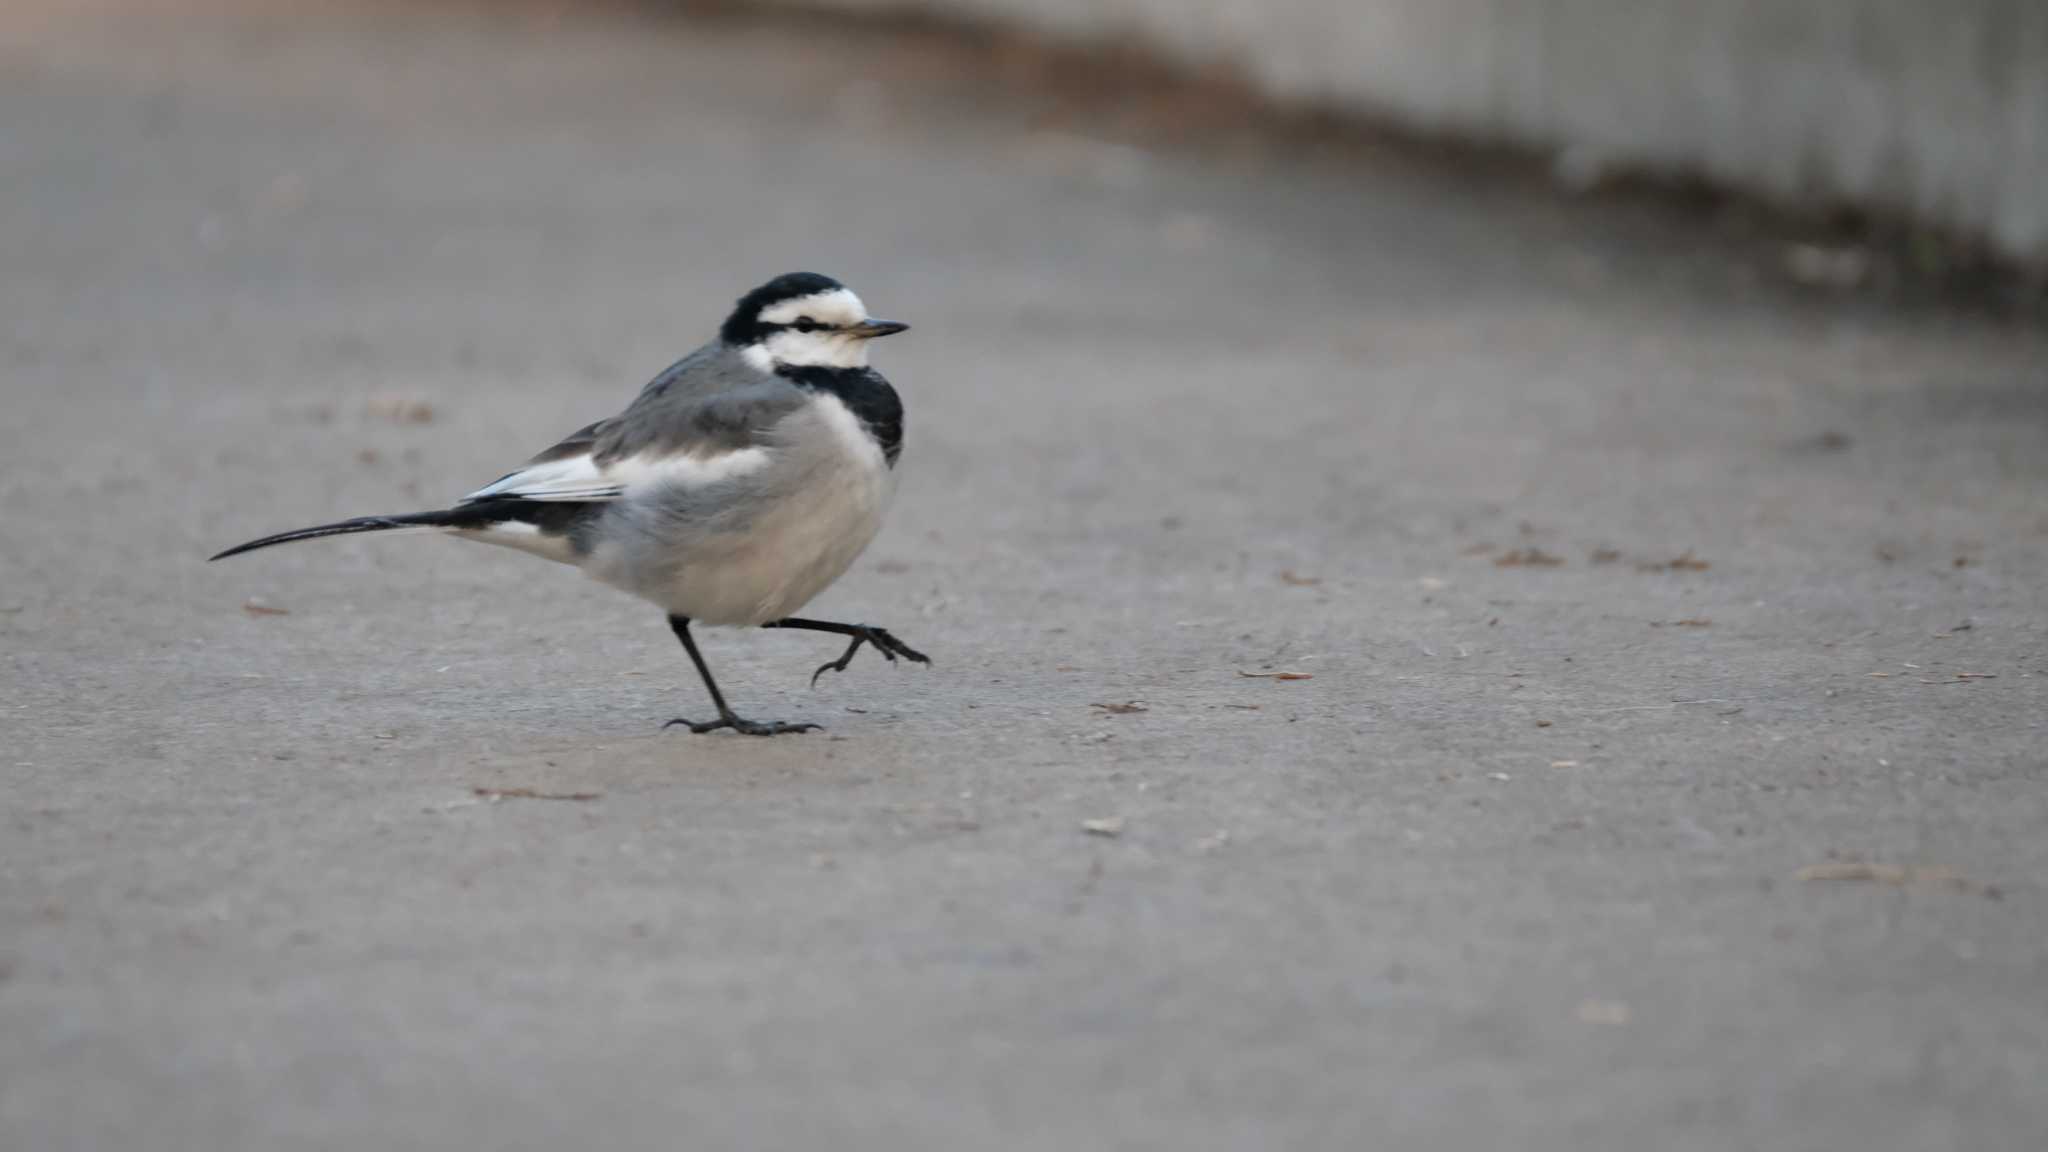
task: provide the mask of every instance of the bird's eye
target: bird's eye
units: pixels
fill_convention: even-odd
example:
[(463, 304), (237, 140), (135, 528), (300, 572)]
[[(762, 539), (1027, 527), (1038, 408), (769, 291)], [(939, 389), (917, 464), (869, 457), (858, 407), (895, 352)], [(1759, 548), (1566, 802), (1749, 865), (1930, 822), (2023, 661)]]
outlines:
[(804, 316), (797, 319), (792, 326), (796, 331), (808, 333), (815, 331), (821, 326), (809, 316)]

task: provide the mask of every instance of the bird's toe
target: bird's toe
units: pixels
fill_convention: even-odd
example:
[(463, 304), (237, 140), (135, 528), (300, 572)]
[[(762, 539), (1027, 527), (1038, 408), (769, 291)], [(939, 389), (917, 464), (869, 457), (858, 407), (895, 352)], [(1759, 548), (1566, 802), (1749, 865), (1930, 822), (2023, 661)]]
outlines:
[(801, 733), (822, 727), (814, 723), (768, 722), (754, 721), (735, 716), (730, 716), (709, 721), (699, 722), (678, 718), (667, 722), (663, 727), (684, 726), (695, 734), (705, 734), (724, 729), (730, 729), (739, 734), (754, 736), (769, 736)]

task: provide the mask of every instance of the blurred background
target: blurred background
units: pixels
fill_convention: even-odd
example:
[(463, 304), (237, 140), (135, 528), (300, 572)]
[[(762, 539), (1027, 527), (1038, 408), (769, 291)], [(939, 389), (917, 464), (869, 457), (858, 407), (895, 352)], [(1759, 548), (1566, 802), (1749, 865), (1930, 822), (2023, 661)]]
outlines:
[(1117, 44), (1215, 74), (1219, 69), (1277, 103), (1343, 110), (1428, 134), (1555, 149), (1558, 177), (1569, 186), (1584, 186), (1618, 170), (1704, 178), (1787, 202), (1830, 203), (1876, 209), (1980, 237), (2006, 257), (2037, 260), (2048, 252), (2048, 126), (2048, 11), (2018, 0), (1874, 4), (1851, 0), (1593, 0), (1400, 0), (1235, 2), (1231, 0), (826, 0), (792, 7), (980, 20), (1085, 45)]
[[(23, 0), (0, 7), (0, 1122), (0, 1148), (1352, 1147), (1364, 1139), (1443, 1148), (2035, 1148), (2048, 1125), (2048, 757), (2048, 328), (2048, 10), (2036, 3), (942, 0), (913, 4)], [(701, 703), (672, 637), (648, 608), (528, 558), (441, 541), (346, 538), (205, 566), (217, 548), (273, 529), (442, 504), (625, 401), (763, 279), (798, 268), (834, 274), (913, 331), (876, 353), (909, 408), (899, 498), (882, 537), (814, 613), (886, 626), (937, 662), (804, 680), (832, 651), (784, 634), (711, 633), (706, 652), (742, 711), (830, 726), (802, 740), (686, 739), (659, 724)]]

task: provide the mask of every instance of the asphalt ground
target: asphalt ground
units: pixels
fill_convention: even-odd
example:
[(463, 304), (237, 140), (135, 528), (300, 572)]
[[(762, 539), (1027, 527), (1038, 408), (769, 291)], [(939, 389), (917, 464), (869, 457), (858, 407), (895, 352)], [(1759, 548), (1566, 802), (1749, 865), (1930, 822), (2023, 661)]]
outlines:
[[(1238, 124), (1040, 90), (919, 34), (624, 8), (9, 5), (0, 36), (0, 1148), (994, 1148), (2039, 1149), (2048, 1133), (2048, 341), (2038, 327), (1783, 285), (1680, 216), (1579, 202), (1474, 164)], [(704, 647), (742, 712), (829, 724), (828, 732), (767, 741), (660, 729), (706, 702), (657, 611), (534, 559), (448, 540), (344, 538), (205, 565), (209, 552), (268, 530), (444, 503), (625, 400), (759, 279), (799, 267), (835, 273), (915, 331), (878, 351), (910, 409), (900, 497), (882, 538), (810, 614), (886, 625), (936, 661), (805, 679), (839, 645), (795, 634), (711, 632)]]

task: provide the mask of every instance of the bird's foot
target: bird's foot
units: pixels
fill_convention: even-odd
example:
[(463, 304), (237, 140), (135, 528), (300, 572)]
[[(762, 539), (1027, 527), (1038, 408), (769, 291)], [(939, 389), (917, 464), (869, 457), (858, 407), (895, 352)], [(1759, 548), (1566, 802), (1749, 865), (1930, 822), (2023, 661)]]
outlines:
[(864, 644), (870, 644), (892, 664), (900, 657), (915, 662), (930, 665), (929, 658), (896, 638), (886, 629), (868, 626), (858, 626), (859, 630), (848, 648), (839, 659), (823, 664), (814, 672), (811, 683), (814, 688), (819, 677), (827, 670), (843, 672), (848, 668), (853, 657)]
[(809, 723), (762, 722), (747, 720), (736, 715), (726, 715), (711, 721), (697, 722), (682, 718), (673, 719), (662, 725), (664, 729), (675, 726), (686, 726), (692, 733), (703, 734), (728, 728), (740, 734), (754, 736), (769, 736), (800, 733), (821, 728), (819, 724)]

